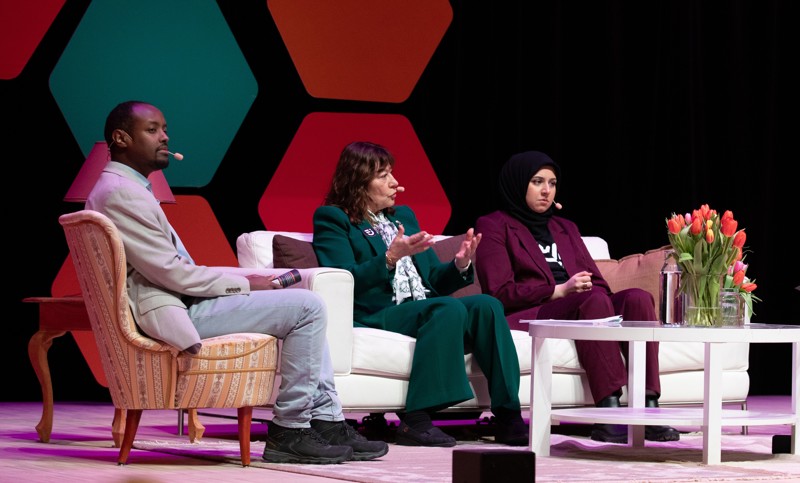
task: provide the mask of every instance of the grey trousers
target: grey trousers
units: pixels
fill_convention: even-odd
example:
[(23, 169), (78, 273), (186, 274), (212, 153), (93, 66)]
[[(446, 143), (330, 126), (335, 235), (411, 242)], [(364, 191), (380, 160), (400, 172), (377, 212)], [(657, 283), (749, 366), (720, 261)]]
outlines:
[(273, 335), (281, 340), (280, 361), (279, 371), (282, 378), (273, 411), (273, 422), (281, 426), (291, 428), (309, 428), (311, 419), (334, 421), (344, 420), (340, 401), (334, 385), (332, 365), (326, 336), (327, 316), (325, 304), (319, 296), (307, 289), (291, 289), (255, 291), (247, 295), (235, 295), (210, 298), (198, 298), (189, 306), (189, 315), (201, 338), (208, 338), (232, 333), (249, 332)]

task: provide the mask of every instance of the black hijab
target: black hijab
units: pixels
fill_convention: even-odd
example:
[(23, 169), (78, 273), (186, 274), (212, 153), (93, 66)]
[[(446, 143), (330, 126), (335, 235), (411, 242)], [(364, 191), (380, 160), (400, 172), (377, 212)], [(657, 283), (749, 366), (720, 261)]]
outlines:
[(537, 213), (530, 208), (525, 200), (530, 180), (540, 169), (547, 166), (552, 167), (557, 179), (561, 178), (560, 167), (547, 155), (538, 151), (526, 151), (512, 156), (502, 168), (499, 177), (499, 187), (501, 198), (502, 209), (527, 226), (537, 240), (542, 241), (551, 239), (547, 224), (555, 212), (555, 202), (543, 213)]
[[(500, 190), (503, 210), (526, 225), (533, 236), (539, 244), (543, 251), (550, 252), (549, 247), (554, 246), (554, 241), (547, 225), (555, 211), (555, 202), (543, 213), (537, 213), (530, 208), (526, 201), (526, 197), (530, 180), (542, 167), (551, 167), (558, 180), (560, 176), (560, 167), (546, 154), (536, 151), (528, 151), (513, 155), (506, 163), (501, 170), (499, 178)], [(564, 283), (570, 278), (560, 261), (560, 255), (556, 255), (557, 259), (548, 258), (548, 265), (556, 283)]]

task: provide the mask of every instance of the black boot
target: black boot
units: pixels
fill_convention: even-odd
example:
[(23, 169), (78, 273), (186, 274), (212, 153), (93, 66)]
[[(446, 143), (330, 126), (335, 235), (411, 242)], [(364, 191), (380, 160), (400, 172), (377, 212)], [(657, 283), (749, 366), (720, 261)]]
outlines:
[[(649, 441), (657, 441), (661, 442), (672, 441), (678, 441), (680, 437), (680, 433), (672, 427), (666, 426), (645, 426), (645, 439)], [(656, 396), (647, 395), (645, 399), (645, 407), (655, 408), (658, 407), (658, 400)]]
[[(621, 444), (627, 443), (628, 428), (624, 425), (606, 424), (594, 424), (591, 434), (591, 439), (596, 441)], [(611, 395), (596, 403), (596, 407), (602, 407), (615, 408), (620, 406), (619, 396), (615, 395)]]
[(388, 446), (386, 442), (382, 441), (370, 441), (359, 433), (349, 424), (345, 421), (327, 421), (316, 419), (312, 419), (310, 423), (312, 428), (327, 442), (332, 445), (341, 446), (350, 446), (353, 450), (352, 460), (361, 461), (371, 460), (385, 455), (388, 451)]
[(522, 417), (520, 409), (514, 410), (499, 407), (492, 410), (496, 420), (495, 442), (512, 446), (527, 446), (529, 437), (529, 428)]
[(455, 438), (447, 434), (437, 427), (433, 425), (431, 418), (427, 411), (420, 410), (402, 414), (403, 413), (397, 413), (401, 420), (396, 433), (395, 441), (396, 445), (415, 446), (448, 447), (455, 446), (457, 442)]

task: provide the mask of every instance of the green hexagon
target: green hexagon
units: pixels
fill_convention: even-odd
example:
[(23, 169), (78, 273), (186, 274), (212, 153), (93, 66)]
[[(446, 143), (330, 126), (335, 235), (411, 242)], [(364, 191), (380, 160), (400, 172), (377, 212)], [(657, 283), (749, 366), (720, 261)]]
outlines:
[(134, 99), (152, 103), (163, 111), (169, 127), (170, 149), (185, 154), (185, 161), (172, 161), (165, 174), (171, 186), (203, 187), (211, 180), (258, 92), (258, 85), (216, 2), (212, 0), (145, 0), (141, 1), (108, 1), (92, 2), (53, 71), (50, 80), (50, 89), (83, 152), (87, 156), (96, 141), (103, 139), (103, 128), (107, 114), (119, 102)]

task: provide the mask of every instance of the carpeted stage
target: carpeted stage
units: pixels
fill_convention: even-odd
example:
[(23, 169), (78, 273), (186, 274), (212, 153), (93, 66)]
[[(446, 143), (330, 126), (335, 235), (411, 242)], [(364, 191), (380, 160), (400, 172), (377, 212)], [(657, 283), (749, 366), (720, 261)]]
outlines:
[[(251, 468), (241, 468), (234, 420), (201, 416), (207, 432), (200, 443), (191, 444), (187, 437), (177, 435), (177, 413), (173, 411), (145, 411), (128, 466), (116, 466), (117, 449), (113, 447), (110, 431), (112, 408), (108, 404), (56, 403), (51, 443), (39, 443), (35, 427), (41, 415), (41, 403), (0, 403), (0, 481), (24, 481), (160, 483), (182, 479), (195, 482), (254, 481), (306, 482), (341, 481), (366, 482), (453, 482), (452, 450), (508, 451), (513, 448), (491, 442), (491, 429), (485, 420), (449, 421), (443, 425), (460, 438), (456, 448), (425, 448), (391, 445), (389, 453), (380, 460), (329, 465), (268, 464), (261, 461), (264, 425), (254, 421)], [(597, 443), (586, 437), (586, 426), (555, 426), (550, 457), (535, 457), (535, 474), (537, 482), (598, 482), (759, 481), (800, 481), (800, 456), (772, 453), (772, 435), (790, 435), (790, 426), (751, 427), (748, 435), (741, 434), (739, 427), (725, 427), (722, 439), (722, 464), (702, 465), (702, 435), (697, 428), (679, 428), (683, 433), (680, 442), (661, 443), (647, 442), (644, 448)], [(788, 407), (789, 397), (752, 397), (748, 402), (751, 409), (762, 409), (772, 406)], [(255, 418), (269, 419), (269, 411), (256, 409)], [(384, 431), (391, 442), (391, 426)]]

